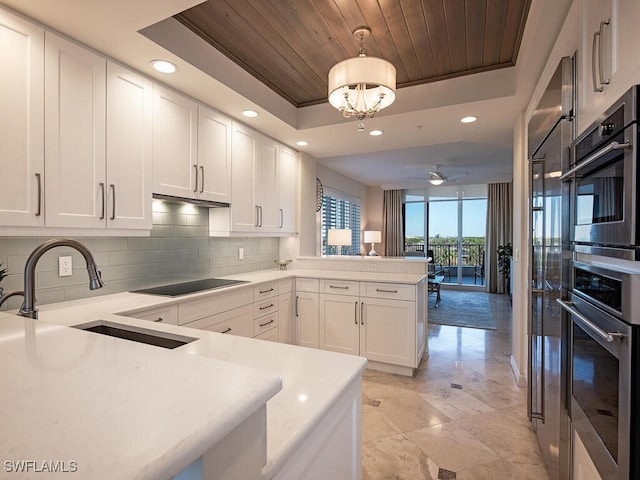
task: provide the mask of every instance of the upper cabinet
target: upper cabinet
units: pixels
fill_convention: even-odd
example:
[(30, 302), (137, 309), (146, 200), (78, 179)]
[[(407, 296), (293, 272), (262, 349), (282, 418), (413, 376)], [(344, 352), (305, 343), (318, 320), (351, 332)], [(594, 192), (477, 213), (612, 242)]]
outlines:
[(231, 175), (232, 195), (230, 208), (210, 209), (210, 235), (215, 236), (257, 234), (270, 236), (289, 235), (296, 232), (296, 189), (295, 184), (299, 167), (299, 158), (296, 152), (261, 134), (241, 124), (233, 122)]
[(152, 81), (110, 62), (107, 65), (107, 146), (106, 150), (107, 196), (107, 225), (116, 228), (152, 229), (151, 203), (152, 183)]
[(23, 226), (44, 226), (44, 197), (44, 80), (44, 30), (4, 11), (0, 11), (0, 33), (1, 57), (3, 65), (2, 80), (0, 84), (0, 183), (0, 225)]
[(106, 152), (106, 60), (83, 48), (47, 31), (45, 45), (45, 145), (46, 173), (44, 182), (46, 195), (46, 225), (58, 227), (77, 227), (94, 228), (103, 226), (107, 218)]
[(636, 46), (640, 40), (640, 32), (637, 26), (637, 20), (640, 16), (640, 2), (628, 0), (578, 0), (579, 40), (577, 89), (578, 129), (579, 134), (597, 119), (604, 109), (618, 98), (633, 84), (639, 82), (640, 78), (634, 78), (640, 69), (640, 58), (635, 51)]
[(154, 85), (153, 176), (153, 193), (176, 197), (230, 203), (231, 160), (231, 121), (226, 117), (193, 101), (186, 97), (158, 85)]

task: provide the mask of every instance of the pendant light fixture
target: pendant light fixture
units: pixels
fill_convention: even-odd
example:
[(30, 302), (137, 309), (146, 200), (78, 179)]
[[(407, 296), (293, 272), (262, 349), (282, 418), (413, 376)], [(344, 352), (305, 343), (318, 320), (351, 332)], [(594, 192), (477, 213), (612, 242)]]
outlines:
[(391, 105), (395, 99), (396, 79), (396, 69), (391, 63), (383, 59), (375, 57), (366, 57), (364, 49), (364, 43), (372, 31), (367, 27), (358, 27), (353, 33), (359, 45), (359, 53), (357, 57), (346, 59), (333, 66), (328, 75), (328, 99), (330, 104), (337, 109), (346, 117), (355, 117), (359, 120), (373, 117), (378, 111)]

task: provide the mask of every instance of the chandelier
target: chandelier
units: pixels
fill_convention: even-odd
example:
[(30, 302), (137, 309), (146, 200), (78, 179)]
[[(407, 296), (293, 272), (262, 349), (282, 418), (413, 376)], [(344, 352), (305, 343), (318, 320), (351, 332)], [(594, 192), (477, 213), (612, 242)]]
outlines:
[(359, 45), (359, 53), (357, 57), (346, 59), (333, 66), (328, 75), (328, 99), (330, 104), (337, 109), (346, 117), (355, 117), (361, 120), (368, 117), (373, 117), (378, 111), (391, 105), (395, 99), (396, 79), (396, 68), (389, 62), (380, 58), (366, 56), (364, 50), (364, 42), (371, 33), (370, 29), (366, 27), (358, 27), (353, 33)]

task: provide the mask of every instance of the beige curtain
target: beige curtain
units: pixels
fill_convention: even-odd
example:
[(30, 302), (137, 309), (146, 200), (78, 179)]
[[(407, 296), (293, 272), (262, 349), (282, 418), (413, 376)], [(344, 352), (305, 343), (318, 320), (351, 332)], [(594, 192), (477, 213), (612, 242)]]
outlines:
[(487, 291), (493, 293), (505, 293), (509, 287), (505, 285), (503, 276), (498, 270), (498, 259), (497, 250), (498, 246), (512, 243), (513, 219), (513, 197), (512, 182), (502, 183), (488, 184), (487, 219), (486, 247), (485, 260), (485, 270)]
[(402, 211), (403, 199), (402, 190), (385, 190), (383, 201), (383, 237), (385, 256), (402, 256), (404, 249), (404, 240)]

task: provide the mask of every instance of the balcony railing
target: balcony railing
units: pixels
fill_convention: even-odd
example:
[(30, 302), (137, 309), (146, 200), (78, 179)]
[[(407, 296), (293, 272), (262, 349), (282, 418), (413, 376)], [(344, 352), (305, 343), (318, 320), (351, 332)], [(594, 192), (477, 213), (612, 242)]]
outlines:
[(423, 253), (427, 250), (433, 250), (433, 261), (435, 264), (449, 267), (457, 267), (459, 255), (462, 260), (462, 266), (475, 266), (482, 265), (485, 245), (481, 244), (462, 243), (459, 251), (457, 243), (428, 245), (426, 249), (424, 244), (412, 243), (404, 245), (405, 252), (419, 252)]

